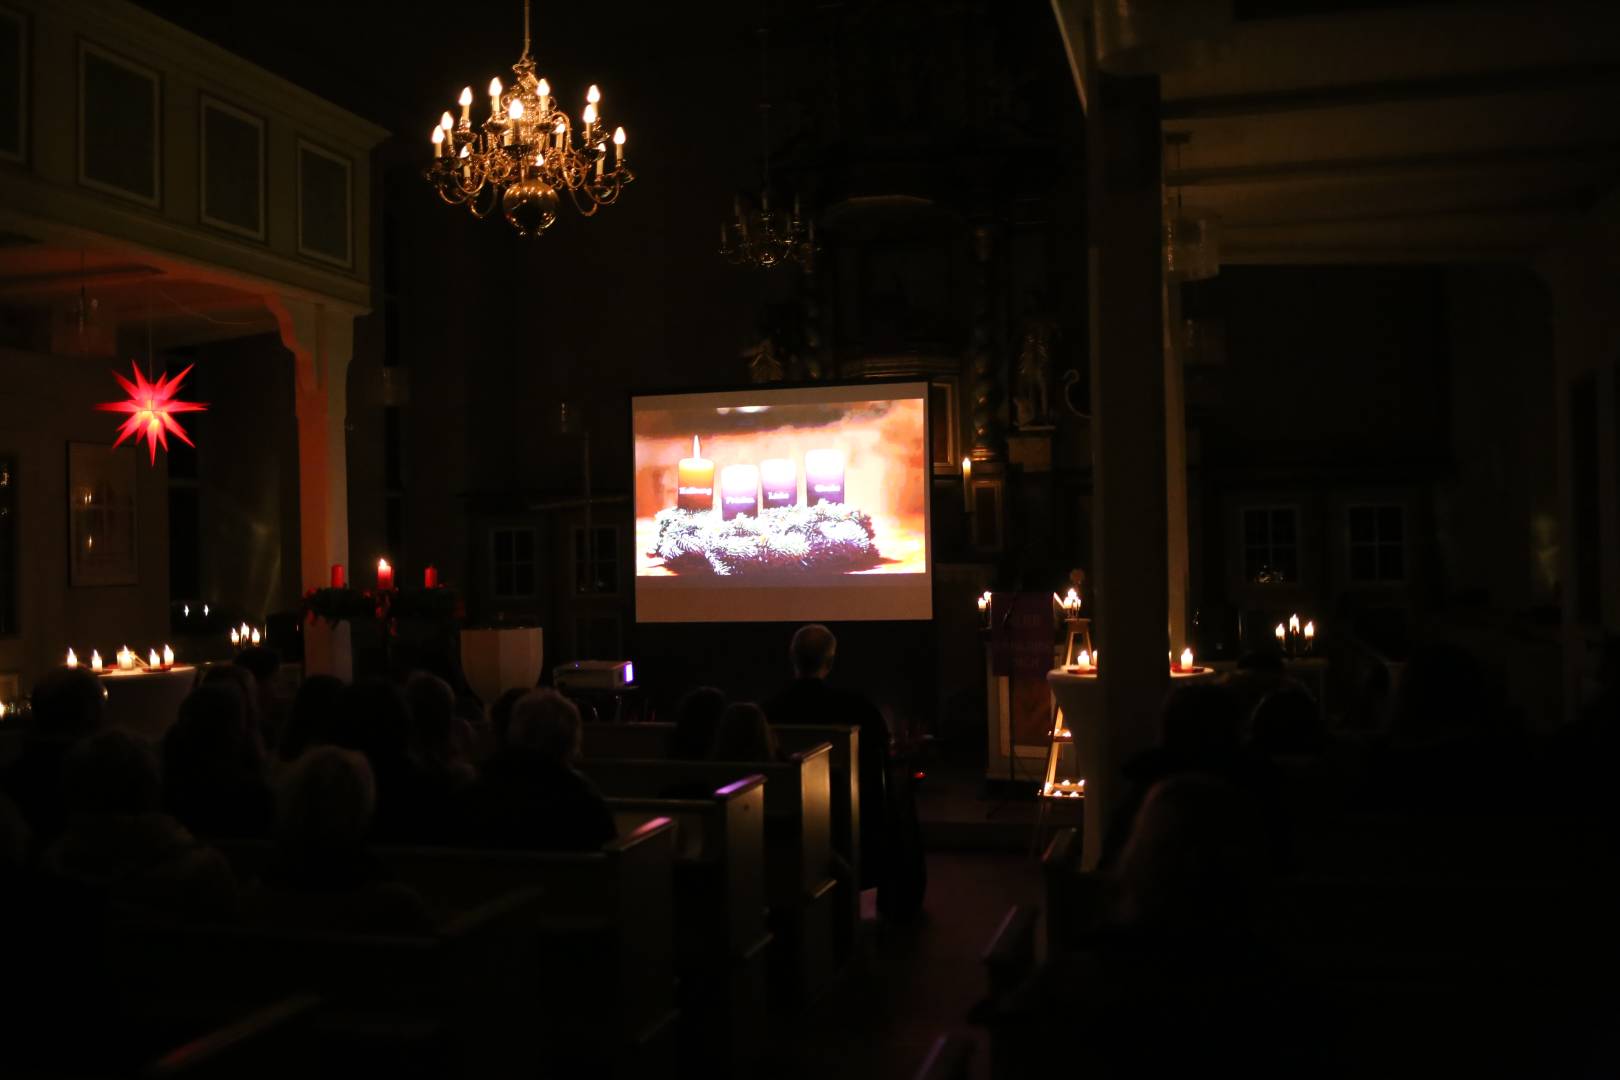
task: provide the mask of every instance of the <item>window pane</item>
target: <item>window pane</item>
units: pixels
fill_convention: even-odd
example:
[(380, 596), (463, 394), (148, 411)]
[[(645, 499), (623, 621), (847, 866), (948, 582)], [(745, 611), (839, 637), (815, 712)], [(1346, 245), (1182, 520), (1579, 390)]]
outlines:
[(535, 571), (532, 564), (518, 564), (513, 575), (513, 590), (512, 595), (521, 596), (529, 596), (535, 594)]
[(1352, 578), (1365, 581), (1376, 580), (1377, 570), (1376, 549), (1370, 546), (1353, 546), (1350, 552), (1350, 569)]
[(1373, 542), (1376, 538), (1376, 519), (1375, 514), (1372, 510), (1365, 508), (1354, 508), (1349, 511), (1349, 526), (1350, 538), (1352, 542)]
[(514, 594), (514, 573), (511, 565), (497, 563), (494, 570), (494, 592), (500, 596), (509, 596)]
[(260, 208), (262, 175), (261, 148), (261, 128), (250, 120), (205, 103), (203, 107), (205, 174), (202, 209), (209, 218), (255, 234), (262, 233)]
[(496, 530), (493, 535), (493, 541), (494, 559), (497, 564), (510, 563), (513, 557), (514, 533), (509, 530)]
[(1273, 545), (1290, 545), (1294, 543), (1295, 537), (1295, 513), (1291, 510), (1285, 509), (1274, 512), (1271, 519), (1271, 537)]
[(1281, 573), (1289, 583), (1298, 581), (1298, 569), (1297, 548), (1291, 547), (1275, 549), (1273, 568)]
[(533, 563), (535, 557), (535, 532), (531, 529), (515, 530), (515, 559), (521, 562)]
[(157, 145), (156, 110), (157, 84), (151, 77), (89, 50), (83, 54), (82, 120), (83, 128), (83, 171), (85, 178), (151, 201), (157, 199), (156, 163)]
[(1245, 548), (1244, 576), (1252, 581), (1267, 565), (1267, 554), (1264, 549), (1256, 548)]
[(1398, 545), (1380, 545), (1378, 558), (1380, 575), (1380, 579), (1397, 581), (1405, 578), (1404, 562), (1404, 548)]
[(1379, 539), (1384, 542), (1401, 542), (1404, 538), (1404, 514), (1401, 507), (1383, 507), (1378, 512), (1378, 525)]
[(307, 146), (301, 146), (299, 150), (300, 214), (300, 246), (305, 252), (317, 254), (345, 264), (349, 263), (349, 171), (347, 163)]
[(1244, 512), (1244, 542), (1249, 545), (1263, 546), (1269, 543), (1269, 518), (1265, 510), (1249, 510)]

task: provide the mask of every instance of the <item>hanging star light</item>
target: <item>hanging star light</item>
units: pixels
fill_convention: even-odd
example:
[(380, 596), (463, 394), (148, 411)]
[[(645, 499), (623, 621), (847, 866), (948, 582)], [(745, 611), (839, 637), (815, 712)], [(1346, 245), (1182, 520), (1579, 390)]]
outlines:
[(133, 437), (138, 444), (143, 438), (148, 444), (151, 464), (155, 465), (156, 452), (159, 446), (168, 451), (167, 435), (172, 434), (190, 447), (195, 445), (172, 415), (176, 413), (205, 411), (206, 404), (176, 400), (174, 396), (183, 380), (192, 369), (190, 364), (176, 376), (162, 375), (154, 382), (143, 375), (138, 366), (132, 360), (133, 383), (113, 371), (114, 377), (129, 396), (126, 400), (99, 404), (97, 408), (102, 411), (128, 413), (129, 417), (121, 425), (115, 447)]

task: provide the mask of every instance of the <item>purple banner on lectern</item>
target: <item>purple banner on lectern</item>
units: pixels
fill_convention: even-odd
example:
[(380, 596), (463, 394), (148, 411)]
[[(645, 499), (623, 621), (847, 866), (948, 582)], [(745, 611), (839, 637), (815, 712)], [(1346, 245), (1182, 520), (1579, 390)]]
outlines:
[(1009, 676), (1012, 738), (1014, 745), (1045, 745), (1049, 728), (1049, 692), (1045, 678), (1054, 661), (1054, 627), (1050, 593), (994, 593), (991, 608), (993, 670), (995, 674)]

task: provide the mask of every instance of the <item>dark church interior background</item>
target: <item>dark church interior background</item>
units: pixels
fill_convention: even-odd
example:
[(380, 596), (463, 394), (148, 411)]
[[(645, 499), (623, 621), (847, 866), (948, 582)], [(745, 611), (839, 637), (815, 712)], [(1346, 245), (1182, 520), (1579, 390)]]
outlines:
[[(1435, 931), (1422, 905), (1499, 913), (1507, 903), (1475, 880), (1522, 860), (1527, 919), (1570, 905), (1564, 938), (1514, 930), (1505, 964), (1551, 983), (1570, 1058), (1589, 1065), (1584, 1016), (1613, 997), (1564, 971), (1565, 950), (1613, 956), (1585, 908), (1610, 897), (1583, 841), (1611, 837), (1615, 682), (1620, 666), (1620, 247), (1620, 20), (1604, 4), (1392, 1), (724, 0), (706, 5), (532, 3), (532, 51), (606, 205), (583, 217), (566, 197), (539, 236), (445, 203), (436, 189), (463, 169), (462, 86), (474, 124), (491, 114), (490, 77), (515, 94), (525, 5), (506, 0), (451, 11), (291, 0), (260, 11), (182, 0), (0, 0), (0, 767), (22, 753), (33, 692), (73, 658), (161, 740), (195, 680), (262, 644), (277, 654), (285, 710), (304, 672), (404, 680), (443, 662), (490, 706), (519, 669), (604, 719), (670, 721), (692, 687), (720, 686), (734, 702), (777, 702), (778, 769), (809, 748), (779, 708), (799, 625), (716, 601), (710, 622), (637, 617), (647, 579), (732, 574), (748, 554), (672, 557), (659, 516), (686, 502), (685, 461), (707, 461), (719, 519), (725, 466), (789, 467), (807, 510), (815, 455), (836, 449), (852, 506), (876, 525), (850, 576), (928, 576), (900, 619), (877, 592), (835, 615), (836, 683), (874, 705), (885, 754), (889, 857), (915, 856), (958, 903), (936, 915), (975, 948), (937, 948), (944, 990), (906, 989), (858, 1068), (895, 1076), (921, 1063), (935, 1034), (973, 1029), (974, 1076), (1043, 1061), (1009, 1030), (963, 1023), (978, 947), (1001, 927), (989, 981), (1000, 1006), (1019, 952), (1109, 951), (1037, 894), (1040, 852), (1050, 881), (1124, 873), (1127, 827), (1170, 773), (1254, 777), (1174, 744), (1176, 687), (1208, 677), (1241, 698), (1241, 731), (1255, 738), (1258, 669), (1305, 693), (1328, 741), (1272, 778), (1283, 802), (1314, 784), (1374, 818), (1301, 844), (1302, 904), (1328, 921), (1358, 917), (1400, 957), (1449, 949), (1463, 916)], [(876, 916), (860, 907), (862, 797), (845, 791), (834, 915), (773, 907), (772, 1058), (690, 998), (662, 1003), (721, 1025), (679, 1039), (736, 1038), (737, 1060), (813, 1072), (862, 1029), (806, 1003), (840, 978), (869, 989), (851, 943)], [(923, 403), (780, 433), (680, 414), (655, 431), (636, 426), (635, 395), (920, 384)], [(1358, 891), (1323, 887), (1347, 851), (1379, 853), (1368, 879), (1422, 894), (1401, 922)], [(743, 265), (764, 176), (796, 238), (771, 270)], [(585, 760), (665, 757), (657, 734), (592, 731)], [(1232, 810), (1196, 784), (1154, 802), (1173, 822)], [(145, 379), (187, 372), (173, 399), (207, 406), (153, 419)], [(587, 775), (614, 802), (663, 796), (605, 767)], [(1483, 720), (1405, 730), (1414, 701)], [(780, 1034), (806, 1017), (848, 1030), (845, 1043)], [(869, 765), (834, 740), (829, 790)], [(149, 656), (168, 689), (128, 705)], [(1371, 993), (1344, 1013), (1383, 1026), (1387, 1003)], [(660, 1074), (653, 1051), (610, 1068)], [(1540, 1016), (1511, 1055), (1558, 1027)], [(242, 882), (266, 868), (227, 849)], [(765, 803), (766, 852), (783, 826)], [(1395, 837), (1419, 803), (1422, 830)]]

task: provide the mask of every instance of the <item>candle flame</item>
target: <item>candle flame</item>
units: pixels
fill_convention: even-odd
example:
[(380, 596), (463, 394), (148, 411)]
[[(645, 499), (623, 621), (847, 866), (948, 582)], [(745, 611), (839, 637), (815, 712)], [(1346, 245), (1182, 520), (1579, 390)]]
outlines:
[(77, 667), (78, 663), (78, 659), (74, 650), (70, 647), (67, 651), (66, 660), (65, 662), (67, 667)]
[(103, 660), (98, 651), (93, 650), (91, 656), (91, 667), (93, 671), (101, 671), (103, 668)]
[(1288, 621), (1288, 631), (1296, 634), (1300, 632), (1300, 621), (1297, 614), (1292, 614)]
[(251, 632), (251, 642), (254, 646), (260, 644), (261, 638), (260, 631), (255, 627)]
[(232, 628), (230, 635), (231, 644), (235, 645), (240, 644), (240, 634), (238, 629)]
[(692, 453), (692, 457), (696, 459), (700, 458), (700, 445), (698, 435), (693, 435)]
[(1286, 635), (1286, 630), (1284, 624), (1280, 623), (1275, 627), (1274, 634), (1277, 640), (1280, 641), (1284, 639)]
[(148, 666), (154, 668), (160, 667), (161, 663), (158, 652), (154, 649), (149, 650)]
[(1184, 670), (1190, 670), (1193, 666), (1194, 654), (1190, 647), (1184, 649), (1181, 654), (1181, 665)]
[(1081, 669), (1086, 669), (1092, 667), (1092, 657), (1088, 650), (1082, 649), (1078, 658), (1078, 664)]
[(162, 659), (165, 667), (172, 666), (174, 662), (174, 653), (170, 645), (165, 644), (162, 653)]
[(1314, 638), (1315, 634), (1314, 621), (1307, 621), (1304, 627), (1303, 633), (1306, 638)]
[(385, 572), (390, 569), (390, 565), (385, 558), (379, 558), (378, 563), (378, 572)]

